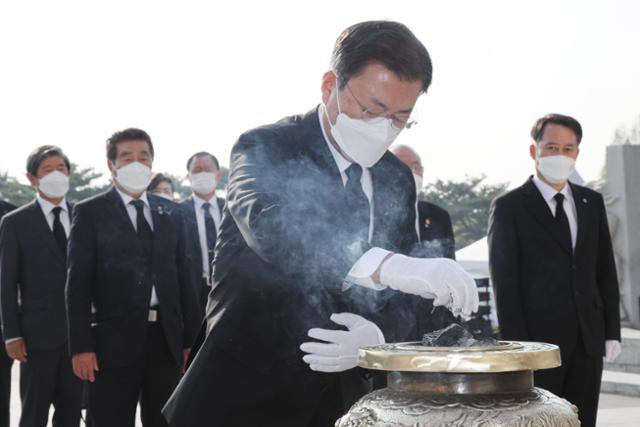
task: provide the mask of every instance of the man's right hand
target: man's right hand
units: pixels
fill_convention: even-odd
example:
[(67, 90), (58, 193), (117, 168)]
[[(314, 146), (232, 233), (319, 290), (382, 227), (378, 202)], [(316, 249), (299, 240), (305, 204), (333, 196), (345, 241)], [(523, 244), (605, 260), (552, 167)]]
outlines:
[(95, 371), (99, 371), (96, 355), (94, 352), (86, 352), (84, 353), (73, 354), (72, 359), (73, 371), (76, 376), (83, 380), (87, 380), (91, 382), (95, 382)]
[(429, 259), (408, 257), (400, 254), (396, 254), (384, 260), (380, 268), (380, 283), (398, 291), (418, 295), (424, 298), (434, 298), (434, 306), (445, 305), (454, 315), (469, 319), (472, 313), (478, 310), (479, 302), (478, 290), (474, 280), (459, 264), (452, 260), (444, 258), (435, 258)]
[(27, 360), (27, 353), (26, 344), (24, 339), (17, 339), (17, 340), (10, 342), (5, 345), (8, 356), (14, 360), (25, 363)]

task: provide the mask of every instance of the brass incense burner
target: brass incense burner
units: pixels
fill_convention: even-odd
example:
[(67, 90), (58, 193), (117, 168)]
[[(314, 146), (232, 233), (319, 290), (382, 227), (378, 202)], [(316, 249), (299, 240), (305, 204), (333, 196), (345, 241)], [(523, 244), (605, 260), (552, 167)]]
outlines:
[(375, 391), (363, 397), (336, 423), (336, 427), (429, 427), (433, 426), (460, 427), (518, 427), (580, 427), (576, 407), (547, 391), (533, 386), (533, 371), (561, 366), (560, 353), (557, 346), (543, 343), (499, 341), (496, 345), (473, 347), (425, 347), (420, 342), (388, 344), (364, 348), (359, 351), (359, 366), (369, 369), (387, 371), (387, 388)]

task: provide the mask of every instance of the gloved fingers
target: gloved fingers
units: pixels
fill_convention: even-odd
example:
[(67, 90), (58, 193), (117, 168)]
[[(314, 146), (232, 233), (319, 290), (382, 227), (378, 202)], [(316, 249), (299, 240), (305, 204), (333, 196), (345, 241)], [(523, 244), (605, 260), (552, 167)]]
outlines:
[(340, 330), (332, 330), (317, 328), (313, 328), (308, 331), (308, 336), (315, 339), (332, 343), (341, 343), (345, 341), (348, 337), (349, 332)]
[(313, 364), (309, 364), (311, 370), (318, 372), (331, 373), (341, 372), (345, 370), (347, 370), (338, 365), (331, 365)]
[(308, 354), (303, 357), (303, 361), (308, 364), (321, 365), (339, 365), (339, 358), (332, 356), (323, 356), (312, 354)]
[(446, 292), (442, 292), (438, 294), (436, 294), (433, 302), (433, 306), (442, 306), (449, 307), (452, 303), (452, 297), (451, 293), (450, 293), (447, 288)]
[(306, 342), (300, 345), (300, 349), (304, 352), (316, 355), (327, 356), (338, 356), (345, 351), (340, 344), (330, 343)]
[(330, 316), (330, 320), (337, 324), (344, 326), (351, 330), (352, 329), (360, 325), (364, 324), (368, 322), (365, 318), (356, 314), (347, 312), (340, 313), (334, 313)]

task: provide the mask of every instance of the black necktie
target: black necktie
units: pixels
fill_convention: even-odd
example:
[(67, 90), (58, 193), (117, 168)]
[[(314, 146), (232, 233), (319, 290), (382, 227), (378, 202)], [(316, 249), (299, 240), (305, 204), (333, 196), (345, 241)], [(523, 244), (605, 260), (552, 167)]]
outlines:
[(363, 171), (360, 165), (353, 163), (345, 171), (348, 178), (345, 187), (347, 195), (348, 219), (351, 226), (350, 232), (353, 233), (364, 243), (368, 242), (370, 215), (370, 207), (369, 202), (362, 188), (361, 179)]
[(144, 215), (144, 201), (137, 199), (139, 200), (133, 200), (129, 203), (135, 207), (136, 211), (136, 223), (137, 233), (139, 238), (141, 242), (146, 255), (148, 259), (151, 259), (153, 244), (153, 232), (151, 228)]
[(60, 215), (62, 208), (58, 206), (51, 209), (54, 215), (53, 228), (53, 234), (56, 241), (58, 247), (64, 259), (66, 260), (67, 250), (67, 239), (65, 231), (62, 224), (60, 220)]
[(210, 267), (213, 260), (214, 251), (216, 239), (216, 228), (215, 223), (212, 217), (210, 212), (211, 204), (207, 202), (202, 205), (204, 212), (205, 227), (207, 244), (208, 252), (208, 260)]
[(563, 240), (567, 243), (569, 248), (572, 249), (572, 241), (570, 228), (568, 218), (565, 211), (563, 207), (564, 195), (558, 192), (554, 197), (556, 201), (555, 219)]

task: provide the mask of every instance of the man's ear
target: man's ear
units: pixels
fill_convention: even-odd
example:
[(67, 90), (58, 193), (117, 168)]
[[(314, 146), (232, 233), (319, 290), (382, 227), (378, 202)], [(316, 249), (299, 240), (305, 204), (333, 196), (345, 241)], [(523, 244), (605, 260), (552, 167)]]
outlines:
[(330, 97), (332, 93), (337, 86), (337, 79), (336, 74), (332, 71), (327, 71), (322, 78), (321, 90), (322, 94), (322, 100), (325, 105), (327, 105)]
[(536, 160), (536, 157), (537, 147), (535, 143), (532, 143), (530, 146), (530, 155), (533, 160)]
[(38, 181), (37, 177), (36, 177), (29, 172), (27, 172), (26, 176), (30, 183), (34, 188), (37, 187)]

